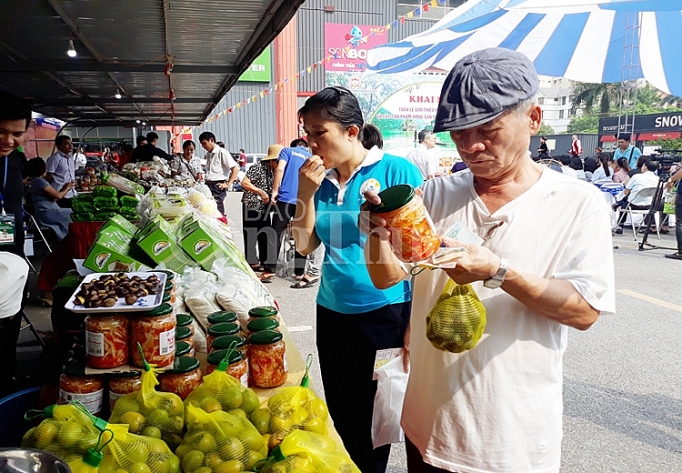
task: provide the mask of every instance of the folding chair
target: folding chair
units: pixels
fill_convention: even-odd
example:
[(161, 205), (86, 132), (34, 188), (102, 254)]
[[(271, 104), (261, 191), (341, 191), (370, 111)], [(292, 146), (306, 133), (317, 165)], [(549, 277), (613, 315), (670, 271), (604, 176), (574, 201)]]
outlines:
[[(633, 209), (629, 201), (628, 204), (624, 210), (629, 216), (635, 241), (638, 241), (637, 233), (644, 223), (646, 223), (646, 216), (650, 210), (648, 209), (641, 210)], [(658, 187), (649, 187), (640, 190), (636, 195), (637, 198), (647, 198), (647, 203), (642, 204), (638, 204), (638, 206), (645, 206), (649, 207), (652, 205), (652, 201)], [(657, 210), (654, 214), (656, 227), (656, 233), (659, 240), (660, 240), (659, 222), (658, 223), (659, 217)], [(635, 223), (634, 216), (636, 215), (643, 216), (641, 221), (638, 226)]]
[(24, 214), (28, 217), (27, 226), (27, 231), (32, 231), (36, 232), (40, 237), (40, 239), (44, 244), (48, 252), (52, 254), (52, 250), (48, 242), (48, 239), (43, 232), (43, 228), (45, 230), (48, 236), (52, 233), (52, 229), (48, 227), (41, 227), (33, 215), (28, 211), (24, 208)]

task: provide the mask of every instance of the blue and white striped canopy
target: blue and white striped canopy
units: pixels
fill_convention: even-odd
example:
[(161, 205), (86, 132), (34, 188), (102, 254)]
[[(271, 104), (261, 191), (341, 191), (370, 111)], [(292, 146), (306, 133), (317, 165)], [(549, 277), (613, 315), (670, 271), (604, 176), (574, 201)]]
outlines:
[(432, 67), (449, 71), (460, 58), (474, 51), (490, 47), (501, 47), (516, 50), (528, 56), (534, 63), (539, 74), (566, 78), (587, 83), (605, 83), (644, 78), (659, 90), (682, 97), (682, 0), (613, 0), (609, 1), (565, 0), (470, 0), (454, 10), (428, 30), (399, 42), (376, 47), (368, 52), (368, 70), (380, 73), (418, 72)]

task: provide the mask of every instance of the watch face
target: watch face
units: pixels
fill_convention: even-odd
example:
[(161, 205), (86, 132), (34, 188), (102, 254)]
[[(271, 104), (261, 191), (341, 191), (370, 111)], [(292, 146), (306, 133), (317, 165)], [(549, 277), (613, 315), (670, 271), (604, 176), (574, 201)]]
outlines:
[(502, 284), (503, 280), (495, 278), (491, 278), (484, 281), (483, 285), (488, 288), (493, 289), (499, 288)]

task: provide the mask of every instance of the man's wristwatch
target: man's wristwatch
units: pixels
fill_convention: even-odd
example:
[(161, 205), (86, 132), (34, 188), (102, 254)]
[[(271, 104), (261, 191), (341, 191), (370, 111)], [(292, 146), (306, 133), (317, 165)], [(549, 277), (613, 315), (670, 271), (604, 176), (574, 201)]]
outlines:
[(484, 280), (483, 285), (488, 288), (492, 289), (496, 289), (500, 287), (504, 280), (506, 274), (508, 270), (509, 264), (507, 260), (503, 258), (500, 258), (500, 263), (499, 268), (495, 274), (491, 274), (491, 278)]

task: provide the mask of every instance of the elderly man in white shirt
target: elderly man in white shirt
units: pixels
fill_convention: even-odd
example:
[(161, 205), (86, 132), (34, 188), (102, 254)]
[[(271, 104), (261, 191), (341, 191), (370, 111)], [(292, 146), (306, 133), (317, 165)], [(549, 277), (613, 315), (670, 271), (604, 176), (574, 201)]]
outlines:
[(418, 137), (419, 143), (416, 148), (410, 151), (406, 156), (407, 159), (417, 166), (425, 181), (426, 180), (434, 178), (438, 170), (438, 166), (437, 155), (430, 151), (436, 146), (436, 136), (431, 130), (425, 129), (419, 132)]
[[(55, 137), (55, 144), (58, 150), (46, 160), (46, 168), (51, 186), (56, 189), (62, 189), (70, 182), (75, 181), (75, 161), (72, 155), (73, 145), (70, 137), (63, 135)], [(56, 202), (60, 207), (67, 208), (71, 208), (71, 198), (77, 195), (76, 190), (72, 188), (63, 198)]]
[(214, 133), (209, 132), (203, 132), (199, 137), (200, 145), (207, 151), (206, 160), (206, 169), (205, 180), (215, 199), (220, 213), (224, 215), (224, 201), (227, 190), (231, 188), (238, 175), (239, 167), (228, 151), (217, 144)]

